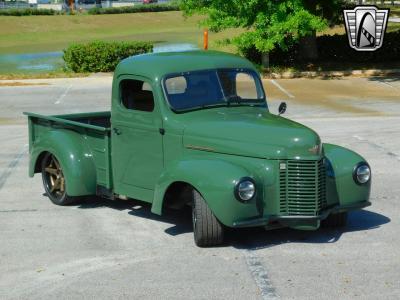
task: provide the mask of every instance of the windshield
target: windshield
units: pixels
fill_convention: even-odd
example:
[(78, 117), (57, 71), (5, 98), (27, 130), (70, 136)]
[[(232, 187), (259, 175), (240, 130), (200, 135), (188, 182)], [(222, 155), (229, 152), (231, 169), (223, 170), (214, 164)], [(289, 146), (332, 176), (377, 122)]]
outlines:
[(168, 101), (173, 110), (178, 111), (182, 111), (212, 107), (219, 106), (242, 105), (261, 105), (266, 106), (264, 93), (259, 79), (255, 72), (250, 70), (225, 69), (219, 70), (211, 70), (188, 72), (168, 76), (164, 82), (164, 86)]

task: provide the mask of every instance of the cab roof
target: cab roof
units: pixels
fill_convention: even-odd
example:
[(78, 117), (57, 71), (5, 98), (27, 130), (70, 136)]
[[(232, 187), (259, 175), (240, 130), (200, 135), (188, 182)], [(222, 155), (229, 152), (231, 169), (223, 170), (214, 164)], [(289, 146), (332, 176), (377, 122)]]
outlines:
[(129, 74), (143, 76), (155, 80), (160, 79), (169, 74), (200, 70), (224, 68), (240, 68), (255, 69), (252, 63), (245, 59), (239, 56), (227, 53), (207, 50), (208, 51), (200, 50), (198, 51), (176, 52), (152, 53), (133, 56), (122, 60), (118, 65), (115, 72), (116, 75)]

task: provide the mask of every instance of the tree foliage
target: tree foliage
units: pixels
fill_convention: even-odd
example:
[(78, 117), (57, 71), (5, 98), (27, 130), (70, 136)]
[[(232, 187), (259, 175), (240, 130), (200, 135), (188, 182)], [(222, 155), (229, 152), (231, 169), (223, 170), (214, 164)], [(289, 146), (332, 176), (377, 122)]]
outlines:
[(243, 28), (244, 32), (227, 42), (232, 42), (242, 49), (254, 47), (261, 52), (269, 52), (277, 47), (282, 49), (286, 49), (303, 37), (324, 29), (328, 26), (328, 20), (324, 17), (324, 13), (331, 14), (343, 2), (340, 0), (330, 0), (326, 1), (308, 0), (289, 0), (283, 1), (270, 0), (181, 0), (181, 8), (187, 17), (196, 14), (200, 14), (208, 16), (201, 24), (206, 26), (212, 31), (218, 32), (230, 28)]

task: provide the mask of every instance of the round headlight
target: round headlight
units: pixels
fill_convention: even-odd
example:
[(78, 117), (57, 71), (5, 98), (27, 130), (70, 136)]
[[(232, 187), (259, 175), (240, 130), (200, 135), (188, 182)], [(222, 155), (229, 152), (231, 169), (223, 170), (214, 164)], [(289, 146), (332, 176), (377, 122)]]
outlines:
[(241, 178), (238, 182), (235, 187), (235, 194), (236, 198), (240, 201), (248, 201), (254, 198), (254, 197), (256, 193), (255, 183), (253, 179), (248, 177), (244, 177), (246, 178)]
[(364, 184), (368, 182), (370, 180), (371, 176), (371, 171), (369, 166), (365, 163), (359, 163), (355, 168), (353, 176), (354, 179), (357, 184)]

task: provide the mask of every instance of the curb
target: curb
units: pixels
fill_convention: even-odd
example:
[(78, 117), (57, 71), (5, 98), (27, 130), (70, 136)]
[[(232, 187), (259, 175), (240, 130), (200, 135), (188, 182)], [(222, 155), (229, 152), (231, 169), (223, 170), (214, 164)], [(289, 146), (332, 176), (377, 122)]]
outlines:
[(366, 70), (359, 70), (337, 71), (292, 71), (294, 72), (289, 71), (280, 73), (275, 73), (263, 74), (263, 78), (270, 79), (268, 78), (275, 79), (281, 79), (304, 78), (329, 78), (348, 77), (352, 76), (353, 77), (368, 77), (377, 76), (400, 75), (400, 69), (368, 69)]
[[(381, 76), (400, 75), (400, 69), (367, 69), (365, 70), (359, 70), (337, 71), (289, 71), (278, 73), (262, 73), (262, 79), (282, 79), (305, 78), (329, 78), (352, 77), (368, 77)], [(18, 78), (18, 77), (11, 79), (0, 79), (0, 82), (8, 82), (23, 81), (21, 82), (41, 81), (73, 79), (92, 78), (90, 79), (99, 78), (107, 78), (112, 77), (112, 73), (92, 73), (87, 76), (81, 77), (65, 77), (43, 78)]]

